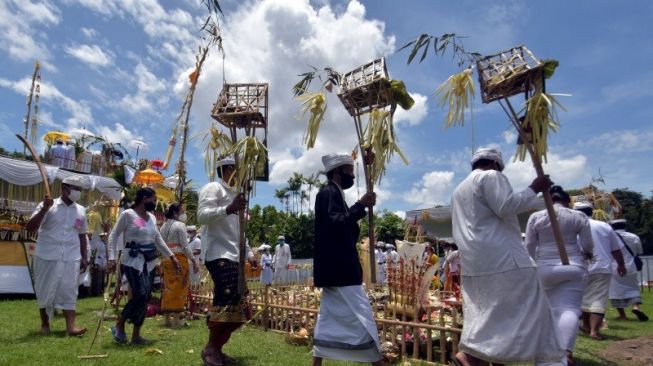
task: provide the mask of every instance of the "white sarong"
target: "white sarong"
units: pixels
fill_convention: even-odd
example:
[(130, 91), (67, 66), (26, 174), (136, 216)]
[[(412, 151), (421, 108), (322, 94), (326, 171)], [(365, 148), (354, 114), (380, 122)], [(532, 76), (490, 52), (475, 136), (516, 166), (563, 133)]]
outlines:
[(537, 277), (535, 268), (520, 268), (500, 273), (478, 276), (461, 276), (462, 284), (464, 323), (459, 347), (460, 351), (489, 362), (498, 363), (532, 362), (539, 363), (548, 362), (559, 365), (565, 355), (558, 333), (554, 315), (545, 293)]
[(614, 300), (631, 300), (622, 302), (622, 303), (630, 305), (640, 301), (640, 288), (638, 278), (638, 274), (636, 271), (630, 272), (622, 277), (618, 275), (612, 274), (609, 291), (609, 298), (614, 304)]
[(604, 314), (606, 310), (610, 287), (610, 283), (612, 275), (608, 273), (595, 273), (589, 275), (588, 283), (584, 291), (581, 307), (582, 311), (587, 312)]
[(376, 362), (382, 358), (377, 328), (368, 298), (361, 284), (356, 286), (330, 287), (322, 289), (320, 310), (315, 330), (313, 353), (314, 357), (362, 362)]
[(271, 267), (266, 267), (262, 269), (260, 279), (261, 283), (265, 285), (269, 285), (272, 284), (273, 276), (273, 272)]
[(45, 260), (35, 256), (34, 259), (34, 283), (37, 300), (39, 308), (45, 308), (49, 319), (52, 320), (54, 315), (54, 308), (66, 310), (75, 310), (76, 302), (78, 294), (78, 278), (80, 266), (80, 260), (73, 261)]

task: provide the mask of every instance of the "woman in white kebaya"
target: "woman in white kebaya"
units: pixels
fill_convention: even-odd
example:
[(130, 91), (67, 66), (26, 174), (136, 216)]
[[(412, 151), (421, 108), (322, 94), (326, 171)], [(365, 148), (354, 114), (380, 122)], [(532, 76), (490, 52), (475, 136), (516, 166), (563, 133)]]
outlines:
[(530, 256), (537, 262), (537, 275), (544, 288), (557, 320), (560, 338), (563, 346), (567, 352), (567, 365), (573, 365), (573, 350), (578, 330), (578, 320), (581, 313), (581, 302), (588, 275), (585, 259), (593, 257), (593, 243), (589, 221), (585, 215), (568, 207), (570, 203), (570, 196), (559, 186), (551, 186), (550, 191), (554, 204), (554, 208), (569, 260), (569, 265), (562, 265), (557, 245), (549, 217), (546, 210), (536, 212), (529, 218), (526, 230), (525, 244)]

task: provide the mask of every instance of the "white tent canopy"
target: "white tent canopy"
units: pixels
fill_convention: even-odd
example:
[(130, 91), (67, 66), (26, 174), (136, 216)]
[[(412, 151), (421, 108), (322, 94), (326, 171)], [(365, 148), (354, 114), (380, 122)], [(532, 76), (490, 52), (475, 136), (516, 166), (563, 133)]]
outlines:
[[(0, 156), (0, 179), (15, 185), (24, 186), (29, 186), (38, 184), (43, 181), (38, 168), (35, 162), (25, 160), (21, 160)], [(114, 200), (119, 200), (121, 197), (121, 185), (112, 178), (87, 174), (81, 174), (61, 169), (56, 166), (44, 164), (46, 173), (50, 182), (53, 183), (55, 179), (62, 180), (68, 177), (77, 175), (89, 180), (89, 187), (84, 187), (90, 190), (96, 190)]]
[[(441, 206), (430, 208), (407, 211), (405, 221), (408, 223), (419, 223), (427, 234), (445, 240), (452, 237), (451, 206)], [(519, 224), (522, 232), (524, 232), (529, 217), (532, 212), (528, 212), (518, 215)], [(545, 208), (544, 201), (540, 198), (536, 210), (540, 210)]]

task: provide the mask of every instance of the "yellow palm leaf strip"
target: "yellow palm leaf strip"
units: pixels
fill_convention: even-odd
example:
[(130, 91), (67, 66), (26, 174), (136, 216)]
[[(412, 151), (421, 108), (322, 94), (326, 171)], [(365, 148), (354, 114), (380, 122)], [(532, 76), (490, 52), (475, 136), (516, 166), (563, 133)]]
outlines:
[(217, 128), (212, 126), (212, 127), (202, 134), (202, 142), (205, 146), (204, 151), (204, 165), (208, 176), (211, 181), (215, 180), (216, 170), (216, 164), (221, 156), (225, 155), (226, 151), (230, 149), (232, 144), (231, 138)]
[[(237, 168), (234, 174), (236, 178), (240, 193), (246, 192), (248, 185), (252, 183), (252, 189), (255, 176), (256, 166), (257, 161), (267, 158), (267, 150), (261, 141), (252, 135), (244, 137), (229, 149), (226, 153), (228, 155), (238, 156)], [(234, 176), (228, 178), (232, 179)]]
[[(525, 102), (526, 113), (523, 124), (523, 128), (527, 131), (531, 133), (531, 141), (535, 155), (540, 158), (545, 162), (547, 161), (548, 141), (548, 137), (549, 131), (556, 132), (560, 127), (556, 107), (564, 109), (554, 96), (538, 90), (534, 95)], [(525, 156), (525, 152), (518, 149), (518, 153), (521, 153), (520, 160), (524, 160)]]
[(397, 140), (394, 132), (394, 128), (391, 114), (386, 110), (373, 109), (369, 116), (369, 120), (366, 129), (364, 148), (371, 148), (375, 155), (373, 174), (372, 180), (375, 185), (385, 173), (386, 165), (390, 160), (395, 151), (407, 165), (408, 161), (403, 153), (397, 144)]
[(438, 104), (441, 108), (446, 106), (448, 108), (444, 123), (446, 129), (455, 125), (464, 125), (465, 115), (465, 110), (472, 107), (471, 102), (474, 98), (475, 91), (472, 76), (472, 69), (468, 68), (461, 72), (451, 76), (437, 88), (435, 95), (439, 100)]
[(302, 103), (302, 107), (299, 118), (304, 118), (306, 114), (310, 113), (307, 128), (303, 138), (303, 143), (307, 145), (307, 149), (313, 148), (315, 143), (321, 122), (323, 121), (327, 105), (325, 92), (321, 92), (310, 93), (306, 93), (299, 96), (296, 99)]

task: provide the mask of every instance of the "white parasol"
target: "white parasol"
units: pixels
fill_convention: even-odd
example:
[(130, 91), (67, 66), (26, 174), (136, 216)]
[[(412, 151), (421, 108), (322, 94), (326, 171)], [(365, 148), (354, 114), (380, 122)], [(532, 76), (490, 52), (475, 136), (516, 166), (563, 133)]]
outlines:
[(138, 155), (139, 151), (146, 151), (149, 149), (149, 145), (145, 142), (139, 139), (137, 140), (133, 140), (129, 142), (128, 147), (129, 147), (136, 150), (136, 161), (138, 161)]

